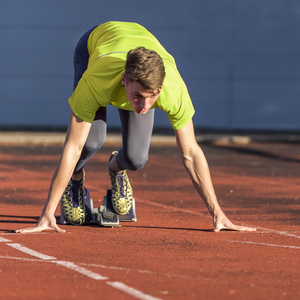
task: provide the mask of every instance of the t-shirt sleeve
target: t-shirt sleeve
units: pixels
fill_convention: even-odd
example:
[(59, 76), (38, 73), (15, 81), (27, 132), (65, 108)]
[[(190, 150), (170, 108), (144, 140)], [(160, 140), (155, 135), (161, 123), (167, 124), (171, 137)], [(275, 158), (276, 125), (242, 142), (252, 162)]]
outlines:
[(100, 106), (95, 97), (92, 90), (86, 80), (84, 76), (80, 79), (80, 80), (77, 86), (72, 95), (69, 99), (69, 104), (74, 114), (82, 120), (87, 122), (92, 123), (95, 117), (95, 115)]
[(173, 129), (177, 130), (182, 128), (189, 123), (189, 122), (192, 118), (195, 112), (193, 105), (186, 86), (184, 82), (182, 80), (180, 86), (180, 87), (176, 92), (177, 101), (174, 101), (174, 105), (172, 106), (170, 110), (167, 111), (167, 115), (170, 122), (173, 128)]

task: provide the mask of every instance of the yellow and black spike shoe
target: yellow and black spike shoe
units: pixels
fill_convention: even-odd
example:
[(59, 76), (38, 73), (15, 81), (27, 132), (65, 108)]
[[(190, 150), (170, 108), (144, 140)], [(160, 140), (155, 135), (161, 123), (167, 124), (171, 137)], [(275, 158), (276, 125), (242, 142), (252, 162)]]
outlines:
[(79, 181), (76, 181), (72, 179), (69, 182), (62, 196), (61, 203), (62, 210), (63, 214), (67, 221), (74, 225), (82, 225), (85, 221), (85, 207), (83, 199), (83, 184), (84, 178)]
[[(118, 173), (113, 171), (109, 168), (109, 173), (111, 181), (112, 188), (112, 192), (111, 201), (114, 209), (117, 214), (123, 215), (127, 214), (130, 210), (132, 206), (133, 202), (133, 193), (128, 176), (126, 170), (122, 170), (124, 171)], [(115, 154), (116, 156), (118, 152), (114, 151), (111, 155), (109, 162), (113, 157)]]

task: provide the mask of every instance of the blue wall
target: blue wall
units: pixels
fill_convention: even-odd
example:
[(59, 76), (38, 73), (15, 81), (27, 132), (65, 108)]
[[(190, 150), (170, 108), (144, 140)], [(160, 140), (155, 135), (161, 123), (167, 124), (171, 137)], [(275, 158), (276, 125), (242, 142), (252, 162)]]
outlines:
[[(152, 32), (175, 58), (180, 71), (189, 89), (196, 111), (194, 119), (195, 126), (200, 127), (231, 129), (300, 129), (300, 83), (300, 2), (295, 0), (156, 0), (149, 1), (137, 0), (114, 0), (104, 1), (82, 0), (0, 0), (0, 126), (60, 126), (68, 124), (69, 112), (67, 101), (72, 91), (73, 70), (72, 61), (73, 51), (79, 37), (90, 27), (110, 20), (133, 21), (140, 23)], [(114, 109), (109, 109), (109, 126), (119, 125), (118, 115)], [(170, 126), (166, 117), (162, 112), (157, 112), (156, 126)]]

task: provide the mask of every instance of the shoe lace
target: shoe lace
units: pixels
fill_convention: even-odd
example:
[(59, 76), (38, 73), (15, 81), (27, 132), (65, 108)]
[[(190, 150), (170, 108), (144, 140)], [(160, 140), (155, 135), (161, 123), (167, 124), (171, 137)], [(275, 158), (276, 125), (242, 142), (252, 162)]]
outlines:
[[(124, 180), (125, 178), (125, 174), (123, 173), (118, 173), (114, 176), (116, 176), (116, 180), (118, 183), (119, 189), (119, 193), (121, 198), (124, 197), (125, 197), (126, 191), (126, 187), (124, 183), (126, 183), (126, 180)], [(125, 191), (124, 189), (125, 187)]]
[(79, 198), (83, 197), (81, 192), (83, 187), (82, 182), (83, 181), (77, 181), (73, 180), (72, 184), (73, 202), (72, 200), (73, 208), (75, 208), (79, 207)]
[(71, 190), (72, 184), (73, 183), (69, 182), (65, 190), (66, 193), (69, 194)]

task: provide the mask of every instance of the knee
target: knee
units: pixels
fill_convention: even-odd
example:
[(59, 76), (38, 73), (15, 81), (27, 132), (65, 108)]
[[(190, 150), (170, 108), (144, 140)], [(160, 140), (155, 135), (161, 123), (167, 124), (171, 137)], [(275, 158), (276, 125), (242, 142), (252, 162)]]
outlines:
[(133, 171), (139, 170), (143, 168), (145, 166), (147, 159), (147, 155), (146, 157), (142, 155), (132, 154), (131, 154), (128, 152), (124, 153), (122, 154), (124, 154), (123, 157), (124, 160), (126, 165), (126, 169)]
[(87, 152), (89, 157), (92, 156), (101, 148), (105, 141), (105, 139), (103, 140), (97, 140), (87, 141), (87, 143), (86, 143), (84, 148), (86, 149), (83, 149)]

